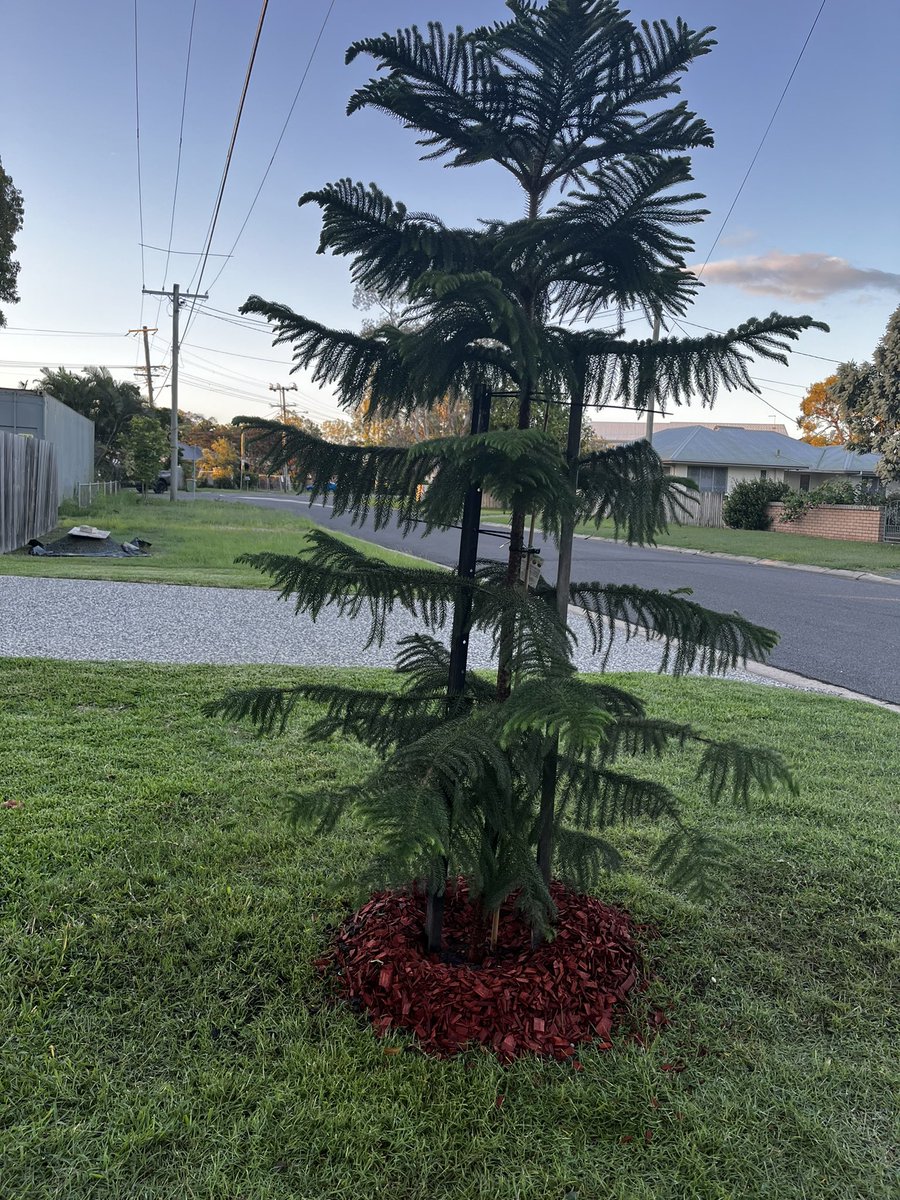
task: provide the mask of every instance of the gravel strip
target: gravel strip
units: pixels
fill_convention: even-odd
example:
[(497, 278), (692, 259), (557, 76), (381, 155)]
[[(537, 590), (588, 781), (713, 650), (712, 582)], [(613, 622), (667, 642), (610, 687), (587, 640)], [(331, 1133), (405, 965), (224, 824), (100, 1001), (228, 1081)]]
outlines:
[[(419, 628), (404, 612), (395, 612), (389, 622), (385, 644), (366, 648), (367, 621), (339, 617), (334, 609), (325, 609), (314, 623), (306, 614), (295, 615), (292, 606), (268, 591), (29, 577), (0, 576), (0, 656), (40, 657), (66, 660), (171, 663), (322, 665), (345, 666), (392, 666), (396, 641)], [(629, 643), (618, 638), (606, 669), (616, 671), (658, 671), (661, 655), (660, 645), (637, 639)], [(572, 624), (580, 638), (575, 660), (582, 671), (600, 671), (600, 659), (590, 653), (590, 640), (583, 618), (575, 617)], [(487, 637), (475, 634), (470, 645), (470, 666), (485, 667), (493, 662)], [(747, 682), (761, 683), (759, 677), (735, 670), (726, 677)]]

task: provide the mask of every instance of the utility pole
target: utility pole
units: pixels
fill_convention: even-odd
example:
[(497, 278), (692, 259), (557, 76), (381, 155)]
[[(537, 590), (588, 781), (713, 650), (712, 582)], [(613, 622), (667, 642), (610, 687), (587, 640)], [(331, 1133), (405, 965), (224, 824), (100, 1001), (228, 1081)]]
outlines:
[(170, 458), (170, 501), (174, 502), (177, 498), (178, 468), (178, 368), (179, 346), (179, 312), (181, 302), (191, 299), (196, 300), (207, 300), (207, 294), (180, 293), (180, 285), (174, 283), (172, 291), (143, 289), (144, 294), (163, 296), (173, 301), (173, 318), (171, 384)]
[(149, 404), (150, 408), (154, 408), (154, 400), (152, 378), (152, 370), (150, 362), (149, 339), (147, 334), (159, 332), (157, 328), (149, 328), (145, 325), (138, 329), (132, 329), (128, 330), (128, 334), (133, 334), (142, 333), (144, 346), (145, 358), (145, 367), (143, 372), (146, 376)]
[[(655, 387), (651, 395), (646, 418), (646, 430), (645, 437), (652, 447), (653, 437), (654, 415), (655, 404), (657, 397)], [(652, 342), (657, 343), (660, 339), (660, 316), (657, 314), (654, 319)]]
[[(287, 386), (273, 383), (269, 385), (269, 390), (279, 394), (280, 402), (280, 413), (282, 424), (286, 424), (287, 420), (287, 406), (285, 398), (285, 391), (298, 391), (296, 383)], [(282, 470), (282, 477), (283, 489), (286, 493), (290, 487), (288, 465), (285, 461)], [(285, 443), (285, 435), (282, 433), (282, 446), (284, 449)]]

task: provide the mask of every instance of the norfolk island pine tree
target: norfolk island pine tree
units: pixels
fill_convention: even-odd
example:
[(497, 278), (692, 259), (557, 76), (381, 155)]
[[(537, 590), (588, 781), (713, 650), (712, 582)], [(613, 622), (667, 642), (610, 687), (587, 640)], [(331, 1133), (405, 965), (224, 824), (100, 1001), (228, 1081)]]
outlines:
[[(387, 520), (395, 503), (406, 524), (454, 525), (472, 488), (489, 487), (514, 509), (509, 569), (482, 568), (474, 582), (362, 567), (325, 533), (317, 533), (312, 573), (288, 559), (256, 555), (253, 561), (313, 616), (329, 601), (356, 615), (369, 608), (373, 637), (383, 637), (386, 610), (399, 603), (433, 630), (462, 597), (471, 598), (473, 626), (491, 629), (502, 658), (499, 690), (467, 673), (462, 693), (447, 692), (448, 652), (428, 633), (409, 640), (398, 659), (401, 693), (359, 693), (321, 686), (233, 694), (214, 707), (271, 729), (283, 724), (302, 694), (327, 702), (329, 714), (310, 731), (314, 737), (350, 732), (384, 755), (384, 766), (365, 785), (339, 797), (298, 797), (297, 814), (330, 826), (351, 803), (359, 804), (385, 836), (380, 879), (416, 878), (440, 891), (448, 871), (464, 873), (488, 910), (516, 888), (538, 932), (553, 919), (547, 887), (551, 856), (562, 873), (585, 887), (616, 860), (611, 847), (595, 831), (615, 820), (643, 814), (671, 817), (676, 827), (658, 856), (684, 886), (701, 886), (710, 840), (682, 828), (674, 796), (610, 767), (617, 750), (658, 752), (697, 739), (696, 731), (649, 719), (633, 696), (573, 678), (564, 618), (570, 598), (587, 604), (596, 648), (613, 635), (615, 620), (662, 638), (675, 671), (700, 663), (710, 671), (765, 652), (775, 636), (735, 617), (719, 617), (681, 597), (594, 584), (523, 590), (517, 584), (525, 512), (537, 509), (546, 528), (565, 540), (578, 518), (612, 516), (631, 541), (651, 541), (675, 496), (657, 458), (646, 444), (577, 458), (582, 406), (616, 394), (639, 409), (658, 388), (676, 402), (693, 392), (710, 401), (718, 384), (747, 386), (747, 352), (777, 357), (810, 319), (771, 317), (715, 338), (626, 343), (620, 329), (575, 331), (558, 323), (568, 313), (588, 320), (611, 304), (677, 315), (697, 287), (682, 259), (690, 242), (671, 228), (700, 218), (668, 190), (690, 178), (687, 160), (666, 153), (708, 141), (708, 130), (681, 106), (637, 122), (652, 133), (642, 157), (622, 102), (608, 106), (614, 117), (584, 130), (580, 154), (531, 179), (527, 219), (470, 230), (449, 230), (434, 218), (412, 217), (375, 188), (342, 182), (303, 197), (324, 210), (322, 248), (349, 255), (357, 283), (411, 299), (416, 321), (359, 335), (331, 330), (254, 296), (244, 307), (271, 319), (279, 342), (294, 344), (295, 363), (335, 386), (343, 402), (391, 410), (427, 403), (447, 391), (512, 385), (520, 391), (520, 430), (433, 442), (402, 451), (333, 446), (295, 433), (286, 449), (321, 486), (336, 477), (335, 507), (362, 517), (373, 503), (376, 523)], [(592, 23), (594, 48), (612, 32), (622, 45), (587, 80), (595, 95), (628, 58), (645, 61), (656, 82), (627, 85), (653, 101), (675, 90), (678, 72), (710, 42), (683, 27), (636, 31), (611, 5), (574, 2), (543, 7), (515, 5), (509, 26), (447, 38), (433, 25), (427, 41), (413, 31), (351, 47), (407, 61), (356, 94), (350, 108), (374, 102), (426, 131), (439, 125), (433, 114), (411, 120), (408, 108), (429, 72), (440, 83), (428, 96), (477, 83), (485, 93), (462, 96), (469, 113), (515, 91), (503, 81), (513, 62), (503, 44), (523, 21), (536, 62), (550, 34), (535, 25), (574, 22), (582, 46), (585, 21)], [(706, 744), (701, 769), (714, 794), (746, 798), (751, 782), (767, 787), (788, 776), (773, 756), (729, 744)], [(540, 389), (570, 401), (570, 449), (564, 458), (529, 423), (530, 399)], [(540, 206), (553, 184), (569, 181), (579, 186), (542, 216)], [(460, 121), (447, 121), (430, 142), (448, 153)], [(578, 62), (570, 30), (563, 53), (549, 44), (545, 61)], [(502, 157), (483, 148), (453, 162)], [(425, 503), (415, 507), (416, 489), (430, 478)]]

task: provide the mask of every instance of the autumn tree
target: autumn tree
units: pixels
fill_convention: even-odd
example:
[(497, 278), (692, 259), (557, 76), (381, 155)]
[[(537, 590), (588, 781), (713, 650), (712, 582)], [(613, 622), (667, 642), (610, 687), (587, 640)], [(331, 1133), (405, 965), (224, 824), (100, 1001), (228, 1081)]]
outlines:
[[(13, 304), (18, 302), (17, 282), (19, 263), (13, 257), (16, 248), (15, 237), (22, 227), (24, 215), (24, 206), (21, 193), (14, 186), (11, 178), (4, 170), (0, 161), (0, 301)], [(4, 313), (0, 309), (0, 328), (6, 324)]]
[(226, 436), (221, 436), (213, 440), (208, 448), (204, 448), (199, 465), (199, 470), (208, 478), (215, 483), (228, 486), (233, 485), (235, 477), (239, 464), (239, 452), (232, 440)]
[(811, 384), (801, 403), (800, 415), (797, 419), (797, 425), (802, 434), (801, 440), (813, 446), (845, 445), (849, 439), (847, 425), (838, 401), (832, 395), (830, 389), (836, 381), (836, 375), (832, 375), (822, 381)]
[(900, 306), (890, 317), (884, 334), (874, 352), (872, 361), (858, 365), (852, 362), (840, 364), (830, 394), (839, 407), (848, 427), (850, 448), (863, 452), (875, 452), (883, 455), (876, 470), (883, 483), (900, 480)]

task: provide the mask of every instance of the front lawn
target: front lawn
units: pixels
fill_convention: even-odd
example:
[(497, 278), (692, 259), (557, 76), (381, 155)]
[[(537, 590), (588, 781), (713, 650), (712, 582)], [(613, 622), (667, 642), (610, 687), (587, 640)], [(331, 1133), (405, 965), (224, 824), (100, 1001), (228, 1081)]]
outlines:
[[(659, 547), (674, 547), (784, 562), (858, 571), (867, 571), (888, 575), (900, 575), (900, 543), (871, 543), (829, 539), (767, 531), (752, 531), (673, 524), (667, 533), (661, 533), (656, 540)], [(610, 539), (615, 536), (611, 522), (605, 521), (597, 528), (592, 523), (579, 526), (576, 533)], [(494, 510), (485, 510), (486, 521), (508, 522), (509, 514)]]
[[(639, 676), (628, 679), (660, 713), (780, 748), (795, 767), (802, 791), (760, 802), (750, 817), (690, 800), (688, 813), (733, 840), (739, 853), (716, 901), (698, 908), (634, 872), (612, 879), (607, 893), (659, 932), (644, 939), (657, 977), (649, 1000), (668, 1006), (672, 1024), (647, 1048), (621, 1039), (613, 1052), (580, 1051), (581, 1069), (527, 1058), (506, 1069), (481, 1052), (442, 1062), (404, 1052), (405, 1040), (378, 1041), (354, 1012), (334, 1006), (313, 965), (351, 898), (328, 891), (334, 876), (371, 849), (359, 825), (322, 840), (296, 834), (283, 820), (280, 794), (298, 779), (335, 788), (364, 770), (368, 756), (352, 744), (306, 747), (294, 733), (273, 742), (200, 715), (200, 701), (239, 681), (286, 682), (305, 673), (284, 668), (154, 667), (0, 661), (0, 813), (2, 853), (0, 939), (3, 1022), (0, 1196), (76, 1200), (288, 1200), (718, 1200), (885, 1199), (896, 1194), (897, 1020), (891, 973), (897, 949), (896, 715), (869, 706), (760, 686)], [(632, 866), (645, 859), (658, 834), (643, 824), (621, 832), (619, 842)], [(691, 768), (682, 755), (662, 760), (657, 770), (691, 796)]]
[[(124, 491), (115, 496), (101, 497), (87, 510), (65, 504), (58, 529), (40, 540), (47, 543), (79, 523), (110, 529), (110, 542), (119, 543), (139, 536), (152, 543), (149, 558), (33, 558), (23, 550), (0, 556), (0, 574), (96, 579), (137, 582), (259, 588), (270, 587), (271, 580), (249, 566), (233, 562), (239, 554), (265, 551), (286, 554), (303, 554), (306, 535), (316, 524), (293, 513), (214, 500), (180, 501), (172, 504), (167, 497), (139, 497), (135, 491)], [(335, 535), (373, 556), (398, 564), (422, 566), (418, 560), (339, 533)]]

